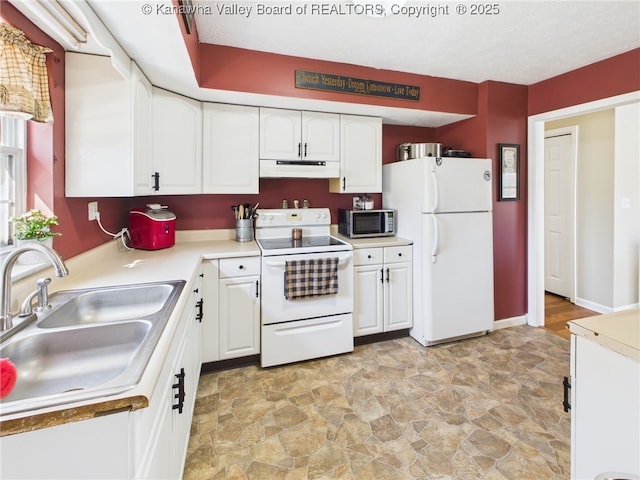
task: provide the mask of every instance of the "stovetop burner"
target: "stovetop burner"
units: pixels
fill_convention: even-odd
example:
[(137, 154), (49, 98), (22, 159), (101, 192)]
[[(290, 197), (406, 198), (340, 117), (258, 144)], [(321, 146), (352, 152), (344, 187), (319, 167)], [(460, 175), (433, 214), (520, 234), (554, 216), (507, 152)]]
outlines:
[(272, 250), (291, 249), (302, 248), (325, 247), (339, 246), (346, 245), (345, 243), (331, 236), (314, 236), (310, 237), (304, 237), (298, 241), (291, 238), (279, 238), (259, 239), (258, 241), (263, 250)]

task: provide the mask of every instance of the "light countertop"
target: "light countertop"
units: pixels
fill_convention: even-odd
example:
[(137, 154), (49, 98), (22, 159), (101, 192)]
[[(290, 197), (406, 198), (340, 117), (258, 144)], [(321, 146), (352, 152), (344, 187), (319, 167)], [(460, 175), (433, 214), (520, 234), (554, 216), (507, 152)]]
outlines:
[(395, 236), (360, 238), (350, 238), (340, 234), (336, 230), (331, 233), (337, 238), (351, 244), (354, 249), (373, 248), (387, 247), (412, 245), (414, 241)]
[(3, 415), (0, 407), (0, 436), (45, 428), (69, 422), (92, 418), (110, 411), (144, 408), (148, 406), (149, 399), (158, 380), (163, 363), (175, 336), (181, 313), (191, 298), (191, 285), (196, 270), (203, 259), (242, 257), (260, 255), (260, 249), (254, 241), (242, 243), (223, 237), (207, 238), (198, 235), (184, 238), (177, 236), (177, 243), (172, 247), (156, 251), (126, 250), (115, 240), (70, 259), (66, 263), (70, 273), (66, 278), (56, 278), (50, 268), (12, 284), (12, 302), (14, 312), (19, 302), (35, 287), (35, 279), (46, 276), (51, 277), (50, 292), (73, 289), (185, 279), (186, 283), (140, 381), (134, 388), (116, 395), (7, 415)]
[(610, 349), (640, 362), (640, 308), (613, 313), (595, 316), (568, 322), (569, 328), (572, 334), (581, 336), (596, 342)]

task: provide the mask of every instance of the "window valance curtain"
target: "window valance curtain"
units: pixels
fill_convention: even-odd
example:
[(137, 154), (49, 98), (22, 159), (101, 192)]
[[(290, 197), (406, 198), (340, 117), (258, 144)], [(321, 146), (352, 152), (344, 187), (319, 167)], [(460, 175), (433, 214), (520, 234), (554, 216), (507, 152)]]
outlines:
[(35, 121), (46, 123), (54, 122), (51, 107), (45, 54), (53, 51), (51, 49), (31, 43), (22, 31), (0, 22), (0, 113), (17, 114)]

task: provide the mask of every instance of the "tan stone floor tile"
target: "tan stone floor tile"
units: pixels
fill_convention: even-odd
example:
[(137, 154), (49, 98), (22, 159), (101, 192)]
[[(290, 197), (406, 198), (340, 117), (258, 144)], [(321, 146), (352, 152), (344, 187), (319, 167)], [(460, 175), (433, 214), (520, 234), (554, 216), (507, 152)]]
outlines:
[(221, 479), (276, 480), (328, 479), (521, 480), (568, 480), (570, 459), (570, 418), (562, 409), (561, 379), (569, 370), (569, 342), (542, 329), (521, 326), (500, 330), (479, 338), (424, 348), (410, 337), (355, 347), (354, 353), (267, 369), (251, 366), (201, 376), (184, 475), (185, 480)]

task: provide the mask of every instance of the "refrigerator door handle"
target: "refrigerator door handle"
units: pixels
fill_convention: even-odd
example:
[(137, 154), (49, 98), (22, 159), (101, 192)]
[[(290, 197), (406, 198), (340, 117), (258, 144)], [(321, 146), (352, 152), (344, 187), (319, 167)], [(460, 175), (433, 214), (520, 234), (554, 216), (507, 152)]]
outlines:
[(431, 258), (432, 256), (432, 263), (436, 263), (439, 245), (439, 223), (436, 215), (431, 215), (433, 222), (434, 229), (433, 242)]
[(433, 188), (433, 198), (432, 213), (436, 213), (439, 207), (439, 196), (438, 179), (436, 173), (435, 164), (432, 164), (431, 172)]

